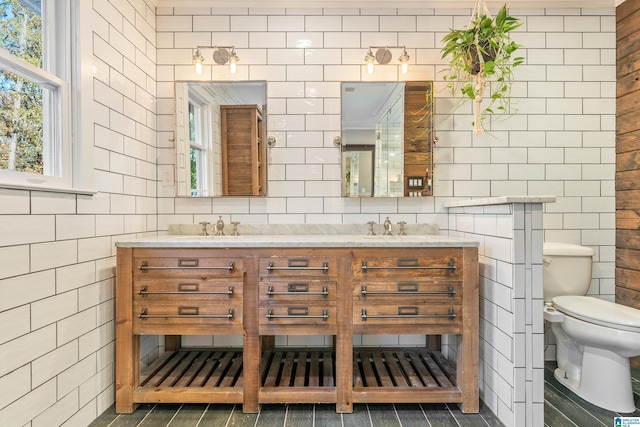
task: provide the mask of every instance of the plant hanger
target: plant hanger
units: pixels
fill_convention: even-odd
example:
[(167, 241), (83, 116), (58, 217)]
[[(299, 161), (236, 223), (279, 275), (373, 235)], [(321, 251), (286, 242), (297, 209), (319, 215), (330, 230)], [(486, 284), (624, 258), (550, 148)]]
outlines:
[(474, 129), (475, 135), (484, 132), (483, 123), (489, 114), (510, 114), (510, 96), (513, 77), (513, 68), (525, 60), (520, 57), (512, 58), (512, 54), (521, 46), (510, 38), (509, 32), (523, 24), (507, 14), (506, 3), (493, 18), (484, 0), (476, 0), (467, 26), (460, 30), (452, 29), (443, 39), (442, 58), (450, 56), (448, 69), (444, 70), (446, 74), (444, 79), (455, 96), (463, 95), (460, 104), (473, 99)]
[[(476, 54), (479, 64), (479, 72), (474, 75), (475, 97), (473, 101), (474, 127), (474, 134), (481, 134), (484, 130), (481, 118), (481, 106), (484, 92), (486, 88), (486, 76), (484, 73), (484, 56), (480, 50), (476, 48)], [(480, 8), (489, 19), (493, 18), (484, 0), (476, 0), (467, 28), (471, 29), (474, 25), (474, 19), (481, 15), (480, 12)], [(479, 45), (478, 33), (475, 34), (475, 42)]]

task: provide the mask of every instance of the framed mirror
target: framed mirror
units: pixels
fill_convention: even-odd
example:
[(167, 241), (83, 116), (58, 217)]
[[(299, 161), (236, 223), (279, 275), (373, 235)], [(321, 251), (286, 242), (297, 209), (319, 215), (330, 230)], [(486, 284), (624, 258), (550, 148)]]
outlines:
[(433, 81), (415, 81), (411, 82), (342, 82), (341, 89), (341, 191), (343, 197), (419, 197), (432, 195), (433, 159)]
[(241, 82), (175, 82), (176, 188), (177, 196), (188, 197), (252, 196), (265, 196), (267, 191), (266, 90), (266, 81), (245, 81)]

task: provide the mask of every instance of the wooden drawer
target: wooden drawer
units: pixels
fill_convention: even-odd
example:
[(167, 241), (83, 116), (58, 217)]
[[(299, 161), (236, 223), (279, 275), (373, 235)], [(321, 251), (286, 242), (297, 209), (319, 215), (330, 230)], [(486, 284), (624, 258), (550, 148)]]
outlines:
[(337, 273), (337, 263), (336, 258), (308, 256), (302, 256), (284, 257), (274, 256), (267, 258), (261, 258), (259, 261), (259, 275), (261, 279), (270, 280), (275, 280), (279, 278), (291, 278), (300, 277), (315, 278), (319, 280), (326, 280), (331, 277), (335, 277)]
[[(133, 303), (133, 334), (155, 333), (160, 328), (168, 332), (177, 328), (181, 328), (182, 333), (186, 334), (202, 332), (203, 327), (216, 327), (242, 325), (243, 315), (242, 303), (231, 304), (224, 301), (217, 302), (205, 301), (157, 301), (150, 304), (140, 300)], [(209, 333), (213, 333), (212, 329)]]
[(286, 281), (278, 280), (269, 281), (261, 280), (259, 290), (259, 296), (260, 304), (267, 304), (275, 302), (304, 303), (312, 303), (323, 304), (328, 301), (336, 301), (336, 282), (320, 280), (290, 280)]
[(393, 280), (417, 280), (423, 278), (436, 278), (462, 281), (462, 250), (446, 248), (421, 251), (412, 251), (402, 250), (402, 255), (385, 257), (355, 257), (352, 263), (352, 271), (354, 280), (362, 280), (374, 278), (389, 278)]
[(176, 305), (188, 303), (215, 301), (225, 302), (231, 304), (242, 304), (243, 282), (237, 279), (229, 280), (217, 278), (156, 278), (154, 279), (140, 279), (135, 281), (133, 285), (133, 299), (135, 304), (153, 304), (157, 302), (172, 302)]
[(354, 303), (353, 314), (353, 321), (354, 325), (368, 326), (383, 325), (387, 326), (396, 325), (400, 326), (421, 325), (460, 326), (462, 323), (462, 310), (460, 304), (431, 304), (428, 300), (420, 299), (415, 299), (411, 302), (403, 303), (389, 303), (385, 305), (379, 304), (370, 304), (360, 301)]
[(321, 327), (336, 326), (336, 309), (335, 304), (328, 302), (324, 304), (300, 304), (274, 303), (268, 305), (261, 305), (259, 309), (259, 322), (261, 326), (268, 326), (270, 327), (282, 325), (299, 326), (309, 326), (313, 325)]
[(242, 260), (234, 257), (206, 257), (196, 253), (185, 253), (185, 256), (162, 257), (134, 257), (133, 262), (134, 270), (133, 281), (142, 279), (175, 277), (173, 278), (196, 277), (208, 278), (213, 277), (242, 277)]
[(370, 305), (380, 304), (385, 305), (392, 303), (407, 303), (412, 304), (417, 300), (427, 301), (431, 303), (441, 303), (460, 304), (462, 299), (462, 283), (460, 282), (441, 280), (401, 281), (388, 281), (367, 281), (355, 282), (353, 288), (353, 297), (354, 301), (360, 300), (363, 304)]

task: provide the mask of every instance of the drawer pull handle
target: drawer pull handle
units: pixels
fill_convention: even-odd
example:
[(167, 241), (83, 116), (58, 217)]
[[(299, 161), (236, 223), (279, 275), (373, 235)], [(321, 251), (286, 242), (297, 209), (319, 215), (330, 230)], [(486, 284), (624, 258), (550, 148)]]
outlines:
[(398, 315), (367, 315), (366, 309), (362, 309), (361, 314), (361, 318), (364, 322), (368, 319), (400, 318), (446, 318), (450, 320), (454, 320), (457, 316), (454, 312), (453, 308), (449, 308), (448, 314), (443, 314), (421, 315), (417, 314), (417, 307), (398, 307)]
[(198, 267), (199, 265), (199, 259), (195, 258), (197, 259), (178, 259), (178, 267)]
[(178, 307), (178, 315), (182, 316), (185, 315), (198, 315), (199, 313), (199, 307)]
[(419, 314), (418, 307), (416, 306), (399, 306), (397, 310), (397, 314), (401, 316), (412, 315), (410, 316), (415, 316)]
[(198, 266), (198, 260), (186, 260), (188, 261), (196, 261), (194, 266), (194, 262), (183, 263), (184, 260), (178, 260), (178, 267), (155, 267), (149, 266), (147, 261), (142, 261), (138, 269), (144, 273), (150, 270), (226, 270), (231, 273), (235, 271), (235, 262), (231, 261), (225, 266), (218, 267), (214, 266), (206, 266), (202, 267)]
[(319, 318), (328, 321), (328, 309), (323, 309), (321, 315), (308, 315), (308, 307), (289, 307), (287, 311), (287, 315), (273, 315), (273, 309), (268, 309), (266, 316), (266, 318), (270, 321), (277, 318), (302, 318), (306, 319)]
[(308, 283), (288, 283), (288, 287), (287, 285), (288, 292), (301, 292), (308, 293), (309, 291), (309, 287)]
[(329, 269), (328, 262), (323, 262), (322, 267), (309, 267), (307, 263), (307, 265), (297, 265), (291, 262), (295, 260), (289, 260), (289, 263), (287, 267), (275, 267), (273, 261), (269, 261), (267, 265), (267, 270), (270, 274), (277, 270), (300, 270), (317, 271), (321, 271), (325, 274), (328, 274)]
[[(168, 315), (170, 314), (151, 315), (147, 314), (147, 309), (142, 309), (140, 314), (138, 316), (139, 319), (144, 320), (152, 318), (215, 318), (226, 318), (229, 320), (233, 320), (234, 316), (234, 309), (229, 309), (227, 314), (222, 314), (218, 315), (214, 314), (207, 315), (203, 314), (188, 314)], [(192, 309), (195, 308), (197, 309), (197, 307), (192, 307)]]
[(297, 316), (299, 315), (304, 316), (308, 316), (308, 307), (288, 307), (287, 310), (287, 314), (290, 316)]
[(450, 297), (455, 297), (456, 293), (452, 285), (449, 286), (447, 291), (418, 291), (417, 288), (401, 288), (401, 284), (399, 282), (398, 287), (398, 291), (367, 291), (367, 287), (365, 284), (361, 288), (361, 296), (365, 299), (367, 295), (405, 295), (409, 294), (414, 295), (446, 295)]
[(320, 295), (324, 297), (328, 297), (328, 288), (324, 285), (321, 292), (308, 292), (308, 284), (302, 284), (306, 286), (306, 287), (302, 289), (307, 289), (305, 290), (300, 289), (292, 290), (291, 285), (301, 285), (299, 284), (289, 284), (288, 291), (277, 292), (273, 290), (273, 286), (268, 286), (266, 294), (269, 297), (276, 295), (286, 295), (293, 296), (296, 294), (300, 294), (300, 296), (315, 295)]
[(178, 291), (181, 292), (198, 292), (199, 290), (199, 283), (195, 282), (197, 283), (178, 283)]
[(411, 265), (407, 261), (409, 260), (402, 259), (398, 259), (398, 266), (368, 266), (367, 261), (362, 261), (361, 265), (361, 269), (362, 273), (367, 273), (368, 270), (395, 270), (399, 269), (414, 270), (447, 270), (452, 274), (457, 268), (454, 261), (450, 260), (446, 266), (419, 266), (413, 263), (413, 258)]
[[(179, 283), (179, 291), (148, 291), (146, 286), (142, 286), (137, 294), (144, 297), (148, 295), (228, 295), (229, 297), (233, 296), (234, 292), (234, 286), (229, 286), (226, 291), (210, 291), (202, 292), (197, 290), (180, 290), (180, 285), (184, 285)], [(194, 285), (192, 284), (184, 284), (187, 285)]]
[(288, 267), (308, 267), (309, 265), (309, 260), (306, 258), (295, 258), (293, 259), (288, 259)]

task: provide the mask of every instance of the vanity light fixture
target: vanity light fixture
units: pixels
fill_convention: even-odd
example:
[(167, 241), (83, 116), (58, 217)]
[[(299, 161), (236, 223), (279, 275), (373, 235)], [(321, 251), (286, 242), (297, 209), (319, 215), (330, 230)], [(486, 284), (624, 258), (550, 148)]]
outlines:
[(402, 74), (406, 74), (408, 70), (408, 63), (410, 59), (410, 57), (407, 52), (405, 47), (402, 54), (398, 59), (401, 64), (401, 72)]
[[(408, 69), (408, 63), (410, 59), (405, 46), (370, 46), (364, 60), (367, 65), (367, 72), (372, 75), (374, 70), (374, 65), (376, 62), (381, 65), (388, 64), (392, 58), (392, 54), (389, 48), (402, 48), (403, 52), (398, 59), (401, 64), (401, 70), (402, 74), (406, 74)], [(372, 49), (377, 48), (375, 55), (374, 56)]]
[(364, 59), (367, 64), (367, 70), (368, 74), (373, 74), (374, 70), (374, 64), (375, 58), (370, 47)]
[(231, 74), (236, 74), (237, 70), (237, 62), (240, 60), (235, 51), (235, 46), (198, 46), (195, 51), (193, 58), (196, 74), (202, 74), (202, 65), (205, 59), (201, 53), (200, 49), (214, 49), (212, 58), (214, 62), (219, 65), (229, 65), (229, 70)]
[(202, 74), (202, 65), (204, 61), (204, 57), (202, 56), (199, 48), (197, 48), (194, 55), (193, 54), (193, 59), (195, 66), (195, 71), (198, 75)]

